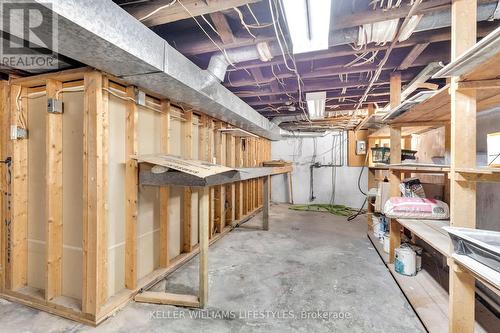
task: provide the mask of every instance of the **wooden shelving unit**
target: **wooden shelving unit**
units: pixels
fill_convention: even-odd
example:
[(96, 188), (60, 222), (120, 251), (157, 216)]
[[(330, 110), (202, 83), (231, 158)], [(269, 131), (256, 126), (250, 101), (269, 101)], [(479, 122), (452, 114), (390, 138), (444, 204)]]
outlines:
[[(476, 1), (458, 2), (452, 2), (453, 23), (452, 28), (452, 62), (434, 77), (450, 77), (449, 83), (432, 97), (408, 110), (390, 121), (387, 129), (381, 129), (369, 137), (382, 137), (389, 133), (391, 153), (391, 163), (389, 170), (392, 196), (399, 196), (399, 184), (403, 174), (420, 173), (440, 173), (449, 175), (451, 192), (450, 203), (451, 221), (435, 221), (408, 219), (392, 219), (390, 225), (390, 253), (385, 263), (426, 327), (431, 332), (464, 332), (485, 331), (476, 321), (483, 313), (475, 300), (475, 281), (480, 281), (494, 292), (499, 293), (500, 274), (470, 258), (454, 254), (449, 237), (441, 227), (448, 226), (476, 228), (476, 182), (500, 182), (500, 169), (476, 166), (476, 113), (500, 104), (500, 27), (476, 44), (475, 19)], [(440, 286), (423, 270), (414, 277), (406, 277), (394, 272), (394, 248), (399, 247), (402, 227), (407, 229), (447, 258), (449, 269), (449, 282), (448, 291)], [(445, 148), (450, 154), (450, 166), (434, 166), (402, 165), (400, 159), (403, 135), (408, 132), (407, 128), (428, 128), (445, 125)], [(391, 110), (398, 105), (398, 87), (391, 84)], [(373, 174), (377, 170), (370, 167), (369, 186), (375, 187)], [(493, 317), (492, 321), (498, 325), (498, 318)], [(379, 248), (373, 243), (379, 253), (384, 253)]]

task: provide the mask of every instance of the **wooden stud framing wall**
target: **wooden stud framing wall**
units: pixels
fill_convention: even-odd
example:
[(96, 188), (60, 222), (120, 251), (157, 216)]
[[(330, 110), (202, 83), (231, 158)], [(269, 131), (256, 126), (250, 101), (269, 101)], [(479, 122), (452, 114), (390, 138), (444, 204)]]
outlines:
[[(214, 242), (229, 231), (231, 224), (251, 216), (262, 204), (262, 179), (245, 181), (204, 190), (171, 186), (159, 188), (138, 186), (138, 164), (129, 156), (134, 154), (169, 153), (202, 160), (212, 161), (232, 167), (259, 166), (271, 157), (270, 142), (262, 138), (243, 138), (219, 131), (229, 125), (194, 110), (184, 111), (159, 96), (147, 94), (146, 106), (135, 105), (134, 98), (136, 88), (119, 79), (98, 71), (85, 68), (0, 82), (0, 160), (12, 159), (12, 163), (1, 164), (1, 257), (0, 286), (1, 296), (42, 310), (92, 325), (98, 324), (132, 299), (139, 290), (158, 281), (198, 253), (198, 228), (200, 219), (209, 218), (210, 242)], [(47, 113), (47, 98), (54, 98), (64, 101), (64, 114)], [(28, 129), (28, 139), (10, 140), (10, 126)]]

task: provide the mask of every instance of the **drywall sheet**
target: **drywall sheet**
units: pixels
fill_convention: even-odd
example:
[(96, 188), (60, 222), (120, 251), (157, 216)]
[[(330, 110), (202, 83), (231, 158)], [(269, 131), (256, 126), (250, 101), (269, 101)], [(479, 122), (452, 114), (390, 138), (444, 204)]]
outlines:
[(84, 107), (84, 92), (63, 92), (61, 94), (64, 105), (63, 124), (63, 234), (62, 291), (63, 295), (81, 299), (83, 268), (83, 252), (82, 248), (83, 236), (83, 178), (83, 129)]
[(46, 169), (46, 146), (45, 142), (46, 138), (46, 105), (47, 101), (46, 96), (41, 96), (38, 94), (29, 95), (27, 114), (28, 113), (27, 125), (29, 133), (28, 148), (28, 286), (44, 289), (45, 285), (44, 276), (45, 278), (46, 248), (45, 244), (46, 236), (46, 207), (45, 203), (46, 191), (45, 177)]
[(125, 288), (125, 204), (126, 200), (125, 195), (125, 166), (126, 158), (125, 153), (126, 131), (126, 102), (110, 94), (108, 103), (109, 111), (109, 136), (108, 159), (108, 179), (109, 185), (108, 198), (108, 297)]
[[(156, 187), (139, 187), (138, 220), (137, 233), (138, 237), (137, 250), (138, 279), (139, 279), (156, 269), (159, 265), (159, 189)], [(139, 107), (138, 113), (137, 136), (139, 154), (157, 154), (161, 152), (161, 114), (145, 108)]]
[[(64, 103), (63, 126), (63, 231), (62, 295), (81, 299), (81, 294), (83, 261), (82, 254), (83, 183), (82, 179), (83, 171), (83, 92), (65, 92), (60, 95)], [(28, 107), (28, 128), (29, 132), (28, 149), (28, 278), (28, 286), (45, 289), (46, 263), (46, 116), (46, 97), (36, 93), (29, 96)]]

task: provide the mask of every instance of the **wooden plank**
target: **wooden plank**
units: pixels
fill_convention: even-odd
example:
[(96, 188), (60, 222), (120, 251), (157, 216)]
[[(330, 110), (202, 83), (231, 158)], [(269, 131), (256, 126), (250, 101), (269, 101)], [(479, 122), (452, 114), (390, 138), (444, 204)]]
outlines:
[[(261, 0), (213, 0), (209, 1), (189, 0), (183, 0), (181, 6), (180, 2), (174, 3), (170, 6), (165, 6), (172, 2), (171, 0), (160, 0), (152, 3), (139, 4), (134, 6), (124, 7), (129, 13), (147, 26), (154, 26), (168, 23), (190, 18), (191, 15), (196, 16), (218, 12), (247, 4), (256, 2)], [(156, 9), (163, 8), (160, 10)]]
[(199, 304), (203, 309), (208, 301), (208, 290), (209, 286), (208, 279), (208, 258), (209, 236), (209, 197), (209, 189), (205, 187), (199, 191), (199, 217), (200, 221), (199, 228), (199, 247), (200, 251), (199, 264)]
[[(127, 104), (126, 129), (126, 138), (125, 149), (126, 153), (125, 188), (126, 203), (125, 212), (125, 287), (129, 289), (134, 289), (137, 284), (137, 232), (138, 210), (138, 162), (130, 157), (138, 153), (138, 141), (137, 137), (138, 119), (138, 108), (135, 101), (129, 100)], [(126, 88), (127, 96), (135, 100), (135, 93), (133, 85)]]
[(416, 44), (410, 51), (403, 60), (398, 68), (398, 70), (405, 70), (409, 68), (423, 51), (427, 48), (430, 43), (419, 43), (421, 44)]
[[(62, 197), (63, 175), (63, 153), (62, 149), (63, 141), (62, 133), (63, 119), (62, 121), (63, 114), (49, 113), (47, 111), (46, 116), (46, 214), (46, 266), (45, 289), (45, 299), (50, 300), (57, 296), (61, 295), (62, 285), (62, 266), (63, 244)], [(62, 88), (62, 82), (50, 79), (46, 83), (47, 98), (52, 99), (58, 99), (58, 94)]]
[[(160, 204), (159, 213), (160, 222), (159, 239), (160, 244), (159, 264), (162, 268), (168, 267), (169, 263), (168, 242), (168, 226), (169, 222), (168, 217), (168, 211), (170, 191), (168, 186), (162, 186), (159, 190), (159, 200)], [(169, 144), (170, 142), (169, 136), (170, 130), (170, 101), (166, 100), (161, 100), (161, 106), (162, 114), (160, 119), (161, 123), (161, 140), (160, 147), (162, 153), (168, 154), (170, 150)]]
[(101, 216), (102, 226), (98, 235), (99, 239), (98, 242), (99, 246), (98, 261), (98, 272), (103, 278), (100, 279), (99, 293), (98, 297), (101, 304), (105, 303), (108, 297), (108, 283), (107, 279), (108, 273), (108, 219), (109, 213), (108, 209), (109, 187), (109, 149), (110, 145), (109, 140), (109, 93), (108, 91), (110, 84), (108, 76), (103, 76), (102, 106), (101, 120), (102, 122), (102, 190), (102, 214)]
[(268, 176), (263, 178), (264, 182), (263, 183), (263, 229), (265, 230), (269, 230), (269, 217), (270, 197), (269, 189), (270, 187), (270, 176)]
[[(28, 217), (28, 139), (12, 140), (12, 182), (11, 186), (12, 192), (12, 208), (11, 212), (12, 220), (7, 231), (8, 239), (10, 239), (10, 246), (7, 250), (8, 261), (10, 261), (10, 278), (8, 282), (7, 288), (13, 290), (19, 289), (27, 284), (27, 274), (28, 256), (27, 239)], [(11, 88), (11, 124), (14, 126), (24, 127), (20, 119), (28, 120), (27, 89), (14, 85)]]
[[(192, 189), (186, 186), (183, 190), (183, 224), (182, 222), (183, 230), (183, 252), (192, 252), (192, 239), (191, 235), (192, 225), (193, 222), (191, 217), (192, 213)], [(193, 145), (192, 143), (193, 129), (193, 111), (184, 112), (184, 117), (185, 121), (182, 125), (182, 153), (183, 157), (188, 158), (192, 158), (193, 153), (192, 149)]]
[[(401, 128), (395, 127), (390, 127), (390, 156), (391, 164), (399, 164), (401, 161)], [(390, 219), (390, 236), (389, 259), (390, 263), (394, 262), (395, 254), (394, 249), (400, 246), (400, 226), (396, 219)], [(400, 197), (399, 183), (400, 185), (401, 176), (399, 172), (395, 170), (390, 170), (389, 175), (391, 197), (392, 196)]]
[(404, 227), (419, 237), (419, 238), (427, 243), (437, 250), (442, 254), (448, 258), (451, 254), (451, 245), (449, 237), (442, 227), (449, 226), (449, 221), (432, 220), (414, 219), (404, 219), (398, 218), (397, 221)]
[[(0, 264), (3, 268), (0, 272), (0, 291), (3, 291), (10, 283), (11, 267), (10, 263), (7, 259), (10, 247), (8, 235), (8, 230), (10, 233), (11, 211), (11, 198), (10, 193), (11, 189), (8, 183), (7, 175), (9, 171), (10, 165), (6, 163), (0, 163), (0, 186), (3, 190), (3, 193), (0, 193)], [(10, 120), (10, 100), (10, 86), (7, 81), (0, 81), (0, 127), (3, 129), (9, 129), (11, 125)], [(12, 146), (8, 130), (3, 130), (0, 134), (0, 160), (5, 161), (12, 156)]]
[(163, 292), (151, 291), (145, 291), (138, 294), (133, 298), (137, 302), (150, 303), (155, 304), (170, 305), (199, 308), (200, 304), (197, 296), (192, 295), (176, 294)]
[(94, 71), (85, 73), (84, 80), (84, 155), (83, 195), (84, 199), (83, 214), (83, 278), (82, 301), (82, 311), (95, 316), (100, 309), (100, 291), (104, 284), (107, 284), (107, 278), (99, 268), (100, 255), (102, 246), (106, 247), (106, 244), (101, 244), (102, 239), (98, 236), (106, 229), (104, 192), (103, 188), (104, 180), (103, 145), (103, 117), (105, 112), (103, 108), (103, 78), (101, 72)]
[(220, 37), (223, 44), (233, 43), (235, 40), (233, 33), (225, 15), (221, 12), (214, 12), (210, 14), (210, 17)]

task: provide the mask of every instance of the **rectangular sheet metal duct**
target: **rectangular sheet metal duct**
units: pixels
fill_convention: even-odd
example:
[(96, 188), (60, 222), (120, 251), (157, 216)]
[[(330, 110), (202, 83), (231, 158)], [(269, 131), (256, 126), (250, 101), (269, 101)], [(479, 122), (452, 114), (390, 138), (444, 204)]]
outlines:
[[(59, 43), (56, 52), (124, 79), (131, 84), (139, 86), (171, 99), (172, 101), (185, 103), (209, 115), (256, 134), (272, 140), (280, 140), (280, 129), (265, 118), (214, 79), (212, 75), (198, 67), (177, 51), (165, 41), (110, 0), (52, 0), (52, 11), (58, 15), (59, 28), (58, 33)], [(41, 5), (46, 5), (43, 0), (38, 1)]]

